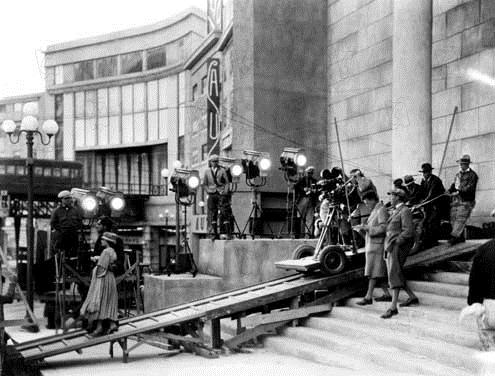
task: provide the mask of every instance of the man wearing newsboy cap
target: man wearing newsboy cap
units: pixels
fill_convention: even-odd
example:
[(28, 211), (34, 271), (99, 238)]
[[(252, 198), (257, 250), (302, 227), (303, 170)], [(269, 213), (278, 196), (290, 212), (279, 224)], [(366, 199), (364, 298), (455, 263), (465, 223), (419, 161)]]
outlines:
[(69, 190), (64, 190), (58, 193), (58, 197), (61, 201), (61, 204), (53, 211), (50, 223), (54, 236), (53, 235), (55, 250), (57, 251), (64, 250), (67, 257), (76, 257), (79, 244), (79, 231), (82, 227), (82, 216), (79, 208), (74, 207), (71, 194)]
[(449, 189), (452, 197), (451, 205), (450, 220), (452, 228), (451, 236), (448, 242), (452, 245), (465, 241), (463, 233), (466, 223), (475, 205), (475, 198), (478, 176), (470, 167), (471, 160), (470, 155), (464, 154), (457, 162), (461, 166), (455, 177), (454, 181)]

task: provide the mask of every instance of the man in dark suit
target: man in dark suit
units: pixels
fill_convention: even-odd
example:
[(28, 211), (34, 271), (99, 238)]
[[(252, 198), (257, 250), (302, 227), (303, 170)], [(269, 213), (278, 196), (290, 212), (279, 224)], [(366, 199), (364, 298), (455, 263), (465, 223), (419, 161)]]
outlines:
[(392, 191), (388, 192), (391, 196), (391, 200), (392, 212), (387, 221), (386, 237), (384, 243), (385, 256), (389, 282), (389, 287), (393, 290), (392, 301), (390, 307), (381, 317), (387, 319), (398, 314), (397, 306), (399, 294), (401, 287), (408, 294), (409, 298), (405, 302), (400, 304), (401, 307), (408, 306), (414, 304), (419, 304), (419, 300), (407, 284), (403, 271), (403, 267), (413, 243), (414, 235), (411, 210), (405, 204), (407, 197), (406, 192), (401, 189), (394, 188)]
[(439, 197), (445, 193), (445, 189), (441, 180), (438, 176), (432, 174), (433, 168), (430, 163), (423, 163), (419, 172), (423, 172), (423, 178), (421, 182), (421, 200), (419, 204), (435, 199), (429, 203), (424, 205), (425, 218), (423, 224), (423, 238), (422, 240), (423, 248), (430, 248), (438, 245), (438, 237), (440, 233), (440, 221), (446, 210), (444, 203), (448, 200), (446, 196)]

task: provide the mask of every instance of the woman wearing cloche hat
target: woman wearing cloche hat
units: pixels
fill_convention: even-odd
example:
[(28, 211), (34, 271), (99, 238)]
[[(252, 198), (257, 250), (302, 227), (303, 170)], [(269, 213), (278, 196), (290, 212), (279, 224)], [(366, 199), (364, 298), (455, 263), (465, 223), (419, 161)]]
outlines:
[[(98, 260), (97, 266), (93, 269), (91, 282), (87, 297), (81, 309), (80, 313), (88, 319), (88, 327), (94, 327), (96, 324), (96, 329), (89, 335), (96, 336), (112, 333), (117, 330), (118, 306), (118, 296), (115, 277), (111, 266), (117, 261), (117, 256), (114, 248), (118, 241), (118, 235), (111, 232), (104, 232), (101, 237), (102, 243), (105, 248), (102, 252)], [(108, 327), (106, 333), (104, 327)]]

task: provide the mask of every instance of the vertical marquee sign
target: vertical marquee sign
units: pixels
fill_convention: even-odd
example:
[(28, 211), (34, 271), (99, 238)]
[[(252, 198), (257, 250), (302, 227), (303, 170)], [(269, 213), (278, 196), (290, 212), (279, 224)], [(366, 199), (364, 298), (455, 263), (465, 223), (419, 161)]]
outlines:
[(220, 71), (219, 73), (220, 60), (216, 58), (210, 58), (207, 62), (207, 127), (208, 131), (207, 138), (208, 155), (213, 154), (219, 154), (219, 143), (220, 121), (219, 117), (220, 95)]

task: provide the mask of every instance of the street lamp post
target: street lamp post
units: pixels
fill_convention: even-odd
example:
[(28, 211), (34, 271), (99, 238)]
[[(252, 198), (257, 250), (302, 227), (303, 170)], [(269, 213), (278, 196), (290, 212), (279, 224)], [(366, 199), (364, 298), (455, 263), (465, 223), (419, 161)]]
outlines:
[(27, 298), (28, 304), (31, 310), (33, 309), (33, 266), (34, 244), (33, 209), (33, 165), (34, 161), (33, 154), (34, 135), (38, 135), (42, 144), (47, 145), (50, 143), (51, 139), (59, 130), (58, 124), (53, 120), (46, 120), (42, 126), (42, 130), (49, 138), (45, 142), (44, 134), (38, 130), (38, 121), (35, 116), (38, 112), (38, 107), (36, 103), (32, 102), (25, 105), (23, 109), (24, 117), (21, 122), (20, 129), (18, 129), (16, 123), (12, 120), (5, 120), (2, 124), (2, 129), (9, 137), (10, 142), (14, 144), (19, 143), (21, 134), (25, 132), (27, 149), (27, 156), (26, 163), (28, 179), (27, 194), (28, 203), (27, 234), (27, 278), (26, 282), (27, 288)]

